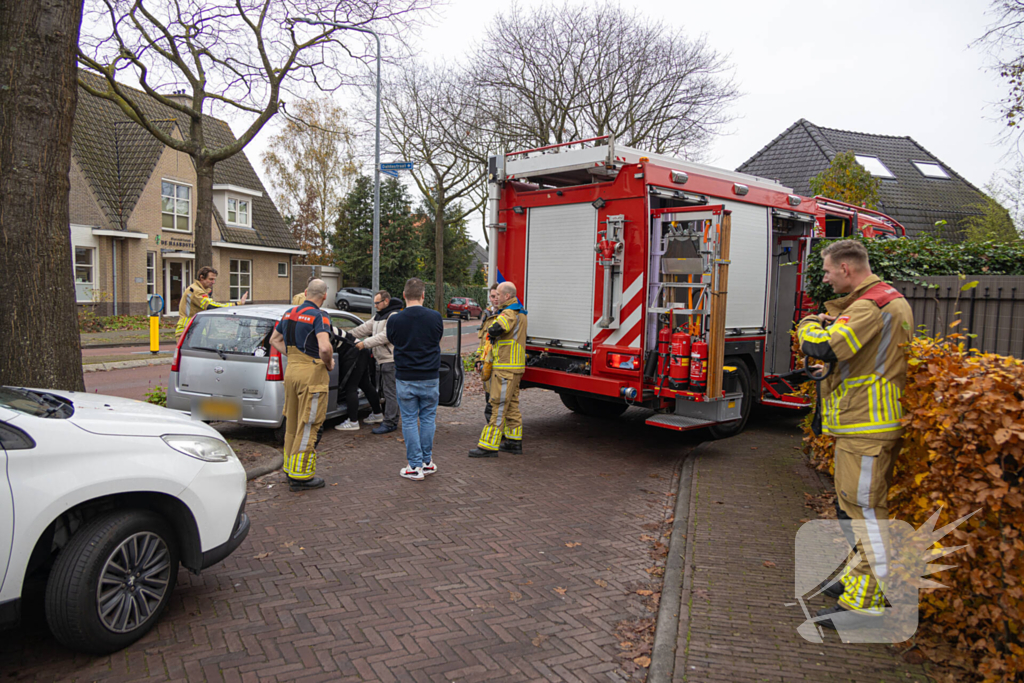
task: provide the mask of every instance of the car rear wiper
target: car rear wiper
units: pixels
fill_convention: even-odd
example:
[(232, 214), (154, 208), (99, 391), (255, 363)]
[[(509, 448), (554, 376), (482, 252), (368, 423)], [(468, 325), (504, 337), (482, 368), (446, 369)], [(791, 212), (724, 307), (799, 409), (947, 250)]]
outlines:
[(201, 350), (206, 351), (213, 352), (217, 353), (222, 360), (227, 360), (225, 353), (221, 349), (204, 347), (189, 347), (193, 350)]

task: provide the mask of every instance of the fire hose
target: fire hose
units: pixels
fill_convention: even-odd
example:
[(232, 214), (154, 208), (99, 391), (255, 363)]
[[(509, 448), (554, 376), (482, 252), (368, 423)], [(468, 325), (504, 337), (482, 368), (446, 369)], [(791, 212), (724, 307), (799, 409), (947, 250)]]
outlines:
[[(822, 391), (821, 384), (834, 370), (834, 364), (820, 359), (813, 359), (809, 356), (804, 356), (804, 371), (807, 376), (816, 383), (816, 405), (815, 412), (811, 425), (812, 431), (815, 436), (820, 436), (822, 433)], [(821, 365), (809, 365), (812, 360), (823, 364)]]

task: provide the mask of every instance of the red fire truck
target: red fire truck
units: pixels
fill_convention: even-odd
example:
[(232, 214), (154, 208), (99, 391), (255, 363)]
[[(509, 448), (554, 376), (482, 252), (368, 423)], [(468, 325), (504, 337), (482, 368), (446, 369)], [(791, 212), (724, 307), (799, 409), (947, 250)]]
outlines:
[(527, 367), (521, 386), (552, 388), (571, 411), (612, 418), (634, 405), (656, 410), (646, 423), (679, 431), (707, 427), (717, 439), (741, 432), (755, 402), (791, 408), (807, 407), (806, 400), (791, 395), (802, 373), (794, 365), (789, 330), (812, 306), (803, 289), (803, 275), (813, 239), (858, 234), (882, 238), (903, 237), (904, 227), (883, 214), (822, 197), (804, 198), (774, 181), (621, 146), (608, 136), (491, 157), (489, 162), (490, 278), (513, 281), (528, 312)]

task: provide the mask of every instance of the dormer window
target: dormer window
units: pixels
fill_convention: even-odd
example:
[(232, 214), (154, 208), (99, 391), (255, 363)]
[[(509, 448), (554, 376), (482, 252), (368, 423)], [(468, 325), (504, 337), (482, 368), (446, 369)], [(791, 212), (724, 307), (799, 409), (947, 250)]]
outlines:
[(230, 224), (250, 227), (250, 205), (249, 200), (236, 197), (227, 197), (227, 222)]
[(855, 155), (856, 161), (861, 165), (874, 177), (894, 179), (895, 177), (891, 172), (881, 161), (877, 156)]
[(942, 166), (937, 163), (928, 161), (912, 161), (911, 162), (920, 173), (927, 178), (940, 179), (949, 179), (949, 176)]

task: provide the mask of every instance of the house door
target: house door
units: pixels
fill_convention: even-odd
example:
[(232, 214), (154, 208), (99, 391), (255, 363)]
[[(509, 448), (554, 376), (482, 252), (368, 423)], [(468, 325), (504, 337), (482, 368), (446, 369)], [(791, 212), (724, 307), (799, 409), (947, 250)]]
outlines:
[(178, 260), (164, 259), (163, 264), (163, 270), (165, 285), (164, 290), (167, 294), (165, 304), (165, 315), (177, 315), (184, 289), (192, 282), (192, 262), (185, 260)]

